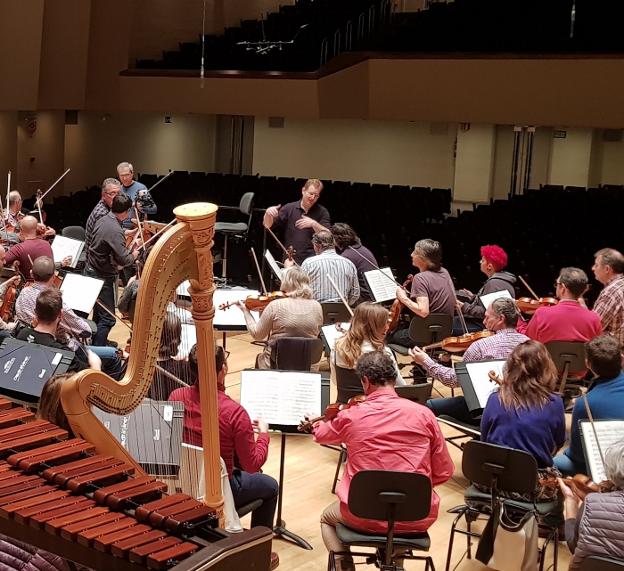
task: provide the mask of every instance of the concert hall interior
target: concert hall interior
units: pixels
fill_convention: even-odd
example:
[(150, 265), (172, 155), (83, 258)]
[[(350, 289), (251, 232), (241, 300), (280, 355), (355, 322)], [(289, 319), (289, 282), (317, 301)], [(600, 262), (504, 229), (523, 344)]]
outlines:
[(0, 327), (0, 569), (31, 569), (318, 570), (386, 569), (616, 570), (624, 567), (624, 256), (620, 218), (624, 207), (624, 43), (620, 29), (624, 5), (601, 0), (35, 0), (0, 0)]

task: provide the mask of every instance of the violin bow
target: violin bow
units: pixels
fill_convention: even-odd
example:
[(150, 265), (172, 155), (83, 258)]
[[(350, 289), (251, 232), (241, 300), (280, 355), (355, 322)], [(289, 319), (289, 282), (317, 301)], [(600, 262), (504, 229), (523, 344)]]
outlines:
[(147, 188), (147, 193), (151, 193), (152, 190), (170, 176), (174, 171), (171, 169), (169, 169), (169, 172), (160, 179), (153, 185), (148, 190)]
[[(71, 171), (71, 168), (68, 168), (47, 190), (37, 199), (42, 202), (46, 195)], [(8, 195), (7, 197), (7, 202), (8, 200)]]
[(6, 202), (6, 206), (8, 212), (9, 206), (9, 199), (11, 183), (11, 172), (9, 169), (7, 177), (7, 187)]
[(43, 226), (43, 220), (41, 204), (42, 204), (41, 195), (41, 190), (37, 188), (37, 198), (36, 203), (40, 222)]
[(518, 275), (518, 277), (523, 284), (533, 297), (537, 300), (539, 300), (539, 297), (526, 281), (521, 275)]
[(366, 261), (388, 279), (401, 288), (405, 289), (403, 285), (399, 283), (391, 276), (386, 273), (378, 266), (367, 258), (365, 256), (350, 245), (349, 244), (348, 248), (359, 256)]
[(267, 295), (267, 289), (264, 282), (261, 272), (257, 257), (255, 251), (253, 247), (252, 248), (251, 246), (250, 251), (253, 257), (256, 268), (262, 288), (264, 296), (265, 295)]
[(327, 275), (327, 277), (335, 291), (348, 311), (351, 317), (353, 317), (353, 311), (349, 305), (339, 289), (334, 281), (330, 275)]
[(585, 409), (588, 416), (596, 444), (603, 467), (603, 471), (605, 464), (604, 454), (599, 442), (594, 420), (589, 404), (586, 393), (582, 395)]
[[(5, 211), (2, 205), (1, 195), (0, 197), (0, 216), (3, 232), (4, 230), (5, 237), (8, 241), (8, 233), (6, 225), (5, 216)], [(10, 179), (10, 170), (9, 172), (9, 181)], [(7, 203), (7, 207), (8, 209), (8, 205)]]
[(175, 217), (172, 221), (162, 228), (157, 232), (150, 238), (147, 240), (138, 248), (139, 250), (145, 248), (145, 246), (153, 241), (176, 222), (176, 221)]
[[(156, 364), (155, 367), (156, 370), (165, 376), (184, 387), (188, 387), (189, 385), (173, 374)], [(132, 335), (132, 327), (125, 322), (112, 312), (103, 304), (98, 300), (96, 300), (96, 304), (107, 313), (117, 321), (123, 324), (130, 332)]]
[[(283, 244), (277, 237), (273, 231), (269, 228), (265, 227), (267, 231), (268, 231), (279, 246), (288, 257), (289, 255), (288, 249), (283, 245)], [(297, 267), (299, 265), (293, 258), (293, 261)]]

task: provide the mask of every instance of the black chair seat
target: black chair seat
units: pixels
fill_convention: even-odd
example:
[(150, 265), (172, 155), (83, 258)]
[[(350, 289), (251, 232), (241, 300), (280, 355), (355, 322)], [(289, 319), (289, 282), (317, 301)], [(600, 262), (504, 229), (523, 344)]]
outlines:
[(393, 344), (388, 344), (389, 348), (396, 353), (401, 354), (399, 355), (407, 356), (409, 353), (409, 349), (410, 348), (399, 345)]
[[(337, 524), (336, 529), (337, 535), (341, 542), (347, 545), (353, 545), (369, 547), (378, 547), (386, 542), (386, 535), (379, 535), (367, 534), (352, 529), (342, 524)], [(430, 538), (428, 532), (416, 535), (412, 534), (407, 536), (405, 535), (395, 534), (393, 538), (393, 545), (398, 546), (422, 550), (428, 550), (430, 546)]]
[(248, 225), (242, 222), (238, 223), (220, 222), (215, 223), (215, 232), (240, 233), (245, 233), (248, 229)]
[[(539, 515), (543, 516), (557, 511), (559, 505), (559, 501), (539, 502), (534, 503), (503, 498), (506, 505), (524, 511), (530, 511), (535, 507)], [(482, 512), (491, 506), (491, 494), (481, 491), (472, 484), (464, 492), (465, 504)]]
[(254, 511), (263, 505), (263, 499), (256, 499), (249, 503), (239, 507), (236, 510), (239, 517), (242, 517), (253, 511)]

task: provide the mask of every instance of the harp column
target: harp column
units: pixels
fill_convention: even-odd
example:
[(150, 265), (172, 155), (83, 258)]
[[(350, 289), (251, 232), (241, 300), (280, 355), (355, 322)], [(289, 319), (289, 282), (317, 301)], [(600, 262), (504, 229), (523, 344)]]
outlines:
[(213, 243), (217, 206), (209, 203), (190, 203), (174, 209), (174, 213), (179, 221), (187, 223), (191, 231), (197, 264), (196, 279), (191, 278), (189, 291), (192, 301), (192, 313), (197, 333), (197, 352), (202, 423), (202, 438), (204, 453), (205, 503), (217, 512), (221, 527), (223, 524), (223, 499), (221, 489), (219, 433), (217, 395), (217, 377), (216, 373), (213, 328), (212, 322), (214, 317), (213, 296), (215, 290), (213, 270), (213, 260), (211, 250)]

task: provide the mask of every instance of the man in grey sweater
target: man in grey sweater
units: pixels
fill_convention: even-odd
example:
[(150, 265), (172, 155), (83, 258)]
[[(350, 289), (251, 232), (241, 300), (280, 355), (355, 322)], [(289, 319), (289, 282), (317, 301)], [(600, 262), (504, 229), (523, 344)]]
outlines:
[[(104, 280), (103, 287), (97, 300), (113, 313), (115, 309), (115, 289), (119, 270), (134, 263), (139, 254), (139, 249), (130, 250), (126, 247), (124, 232), (121, 223), (125, 220), (132, 205), (132, 200), (122, 193), (113, 198), (110, 212), (97, 221), (87, 253), (87, 260), (86, 275)], [(96, 304), (93, 311), (93, 319), (97, 326), (97, 331), (93, 339), (94, 345), (106, 345), (108, 341), (108, 335), (116, 320), (100, 306)]]

